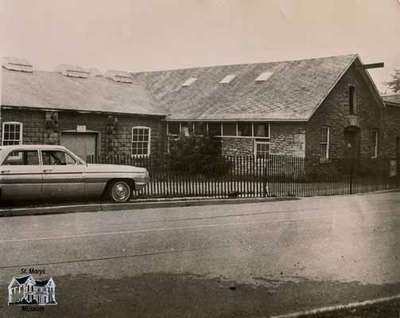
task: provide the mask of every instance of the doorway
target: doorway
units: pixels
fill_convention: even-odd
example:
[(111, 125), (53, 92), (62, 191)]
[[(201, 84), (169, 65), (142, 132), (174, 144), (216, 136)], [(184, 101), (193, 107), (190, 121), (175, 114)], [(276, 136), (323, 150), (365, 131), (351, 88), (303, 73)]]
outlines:
[(357, 161), (360, 157), (360, 128), (356, 127), (346, 127), (344, 131), (345, 153), (345, 158), (355, 160)]
[(98, 134), (94, 132), (63, 132), (61, 135), (61, 144), (86, 161), (88, 157), (97, 155), (97, 140)]

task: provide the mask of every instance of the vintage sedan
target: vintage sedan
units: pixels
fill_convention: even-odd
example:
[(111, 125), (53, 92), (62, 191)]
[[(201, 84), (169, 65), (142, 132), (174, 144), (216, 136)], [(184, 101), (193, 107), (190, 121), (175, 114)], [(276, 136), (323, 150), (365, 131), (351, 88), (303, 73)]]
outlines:
[(63, 146), (49, 145), (12, 145), (12, 146), (0, 146), (0, 200), (4, 201), (15, 200), (33, 200), (38, 199), (53, 200), (79, 198), (83, 199), (106, 197), (115, 202), (127, 202), (131, 197), (133, 192), (143, 188), (149, 181), (149, 174), (145, 168), (123, 165), (101, 164), (88, 164)]

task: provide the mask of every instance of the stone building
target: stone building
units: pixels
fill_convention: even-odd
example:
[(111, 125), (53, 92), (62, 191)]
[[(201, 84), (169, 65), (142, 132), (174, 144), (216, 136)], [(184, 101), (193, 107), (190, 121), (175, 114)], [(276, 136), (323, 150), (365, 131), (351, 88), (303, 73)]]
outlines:
[(337, 158), (353, 157), (358, 158), (377, 158), (384, 155), (381, 147), (384, 135), (384, 103), (367, 71), (357, 54), (331, 57), (281, 62), (206, 67), (132, 74), (134, 81), (143, 85), (167, 113), (168, 136), (171, 140), (182, 134), (211, 134), (221, 139), (223, 154), (234, 155), (259, 155), (272, 154), (307, 158), (309, 163), (317, 165), (328, 163)]
[(63, 66), (55, 72), (36, 71), (27, 61), (11, 60), (3, 65), (2, 74), (1, 119), (1, 140), (3, 145), (19, 143), (52, 143), (65, 145), (73, 151), (82, 156), (103, 154), (137, 156), (157, 155), (165, 152), (167, 144), (182, 135), (201, 135), (208, 134), (220, 138), (223, 155), (279, 155), (306, 158), (310, 165), (325, 166), (337, 159), (348, 158), (363, 158), (372, 159), (395, 156), (397, 139), (400, 135), (400, 108), (397, 103), (389, 100), (385, 105), (365, 67), (356, 54), (330, 57), (280, 62), (206, 67), (139, 73), (109, 72), (102, 74), (98, 72), (77, 67)]
[(1, 139), (2, 145), (16, 144), (62, 144), (85, 159), (89, 156), (105, 154), (135, 156), (157, 155), (162, 152), (165, 129), (164, 114), (157, 106), (154, 100), (143, 88), (132, 81), (129, 73), (110, 71), (101, 76), (97, 71), (64, 65), (54, 72), (36, 71), (27, 61), (12, 59), (8, 59), (2, 68), (1, 113)]
[(385, 125), (385, 133), (384, 152), (390, 157), (400, 159), (400, 94), (395, 95), (390, 95), (382, 96), (386, 106), (385, 111), (385, 117), (384, 121)]

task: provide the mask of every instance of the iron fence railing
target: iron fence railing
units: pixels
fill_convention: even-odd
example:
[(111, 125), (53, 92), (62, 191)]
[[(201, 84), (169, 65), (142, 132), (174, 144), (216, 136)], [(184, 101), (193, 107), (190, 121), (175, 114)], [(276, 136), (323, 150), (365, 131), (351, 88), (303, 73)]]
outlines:
[(397, 169), (392, 168), (398, 163), (394, 160), (386, 158), (358, 160), (338, 159), (323, 163), (298, 157), (278, 156), (259, 157), (251, 156), (223, 156), (226, 165), (223, 171), (210, 171), (201, 174), (195, 173), (189, 169), (190, 162), (178, 171), (174, 167), (170, 157), (133, 157), (122, 155), (103, 155), (87, 157), (88, 163), (103, 163), (128, 165), (144, 167), (148, 169), (151, 181), (145, 188), (136, 193), (137, 197), (149, 198), (174, 197), (205, 197), (222, 198), (245, 197), (274, 197), (295, 196), (299, 197), (358, 193), (399, 188), (399, 180)]

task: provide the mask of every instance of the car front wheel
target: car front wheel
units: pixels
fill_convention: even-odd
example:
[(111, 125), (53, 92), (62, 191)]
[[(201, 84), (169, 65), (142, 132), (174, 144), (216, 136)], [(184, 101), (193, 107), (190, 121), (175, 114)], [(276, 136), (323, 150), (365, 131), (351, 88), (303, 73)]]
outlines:
[(109, 196), (111, 200), (117, 203), (122, 203), (126, 202), (130, 199), (132, 191), (130, 186), (126, 181), (120, 180), (118, 180), (111, 183), (109, 190)]

